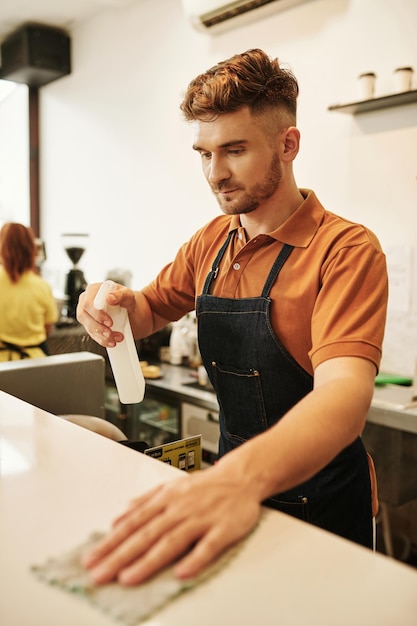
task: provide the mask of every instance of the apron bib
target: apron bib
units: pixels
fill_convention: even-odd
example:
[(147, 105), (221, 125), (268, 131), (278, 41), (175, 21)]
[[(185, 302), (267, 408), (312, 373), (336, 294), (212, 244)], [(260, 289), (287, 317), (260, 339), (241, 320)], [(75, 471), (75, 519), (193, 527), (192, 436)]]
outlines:
[[(270, 291), (294, 247), (284, 244), (267, 277), (260, 296), (248, 298), (222, 298), (210, 295), (210, 287), (217, 274), (221, 260), (232, 236), (232, 231), (219, 251), (205, 282), (202, 294), (197, 298), (196, 311), (198, 322), (199, 346), (203, 362), (216, 393), (220, 409), (220, 425), (219, 458), (242, 443), (272, 427), (281, 417), (313, 389), (313, 379), (288, 352), (273, 331), (270, 320)], [(297, 517), (367, 546), (372, 547), (372, 525), (370, 483), (366, 453), (360, 437), (313, 478), (295, 488), (269, 498), (263, 504)]]

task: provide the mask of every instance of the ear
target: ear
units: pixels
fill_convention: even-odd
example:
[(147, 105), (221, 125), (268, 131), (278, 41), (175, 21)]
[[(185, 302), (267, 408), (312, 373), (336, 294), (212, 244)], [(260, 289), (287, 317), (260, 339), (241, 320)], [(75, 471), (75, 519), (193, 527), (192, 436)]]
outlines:
[(286, 129), (284, 134), (282, 138), (282, 144), (283, 148), (282, 155), (282, 159), (289, 162), (294, 160), (298, 153), (300, 144), (300, 132), (295, 126), (291, 126)]

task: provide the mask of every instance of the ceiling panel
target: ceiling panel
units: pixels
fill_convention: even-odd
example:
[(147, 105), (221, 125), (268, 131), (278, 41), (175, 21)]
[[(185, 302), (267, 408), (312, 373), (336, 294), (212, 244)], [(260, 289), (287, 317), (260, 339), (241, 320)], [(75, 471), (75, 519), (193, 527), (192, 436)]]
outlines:
[(28, 22), (33, 22), (64, 29), (69, 32), (78, 23), (95, 15), (105, 8), (122, 8), (138, 0), (0, 0), (0, 43), (19, 27)]

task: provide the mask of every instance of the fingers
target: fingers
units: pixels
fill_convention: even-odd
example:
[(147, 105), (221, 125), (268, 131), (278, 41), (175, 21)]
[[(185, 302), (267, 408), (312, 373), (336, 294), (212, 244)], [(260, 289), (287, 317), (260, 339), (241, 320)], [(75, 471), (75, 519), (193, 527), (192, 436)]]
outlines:
[[(186, 530), (186, 524), (183, 520), (171, 529), (167, 530), (165, 520), (160, 519), (159, 523), (154, 522), (137, 533), (127, 541), (124, 547), (129, 555), (134, 549), (135, 555), (124, 567), (119, 567), (120, 563), (114, 563), (116, 569), (118, 573), (117, 578), (122, 585), (134, 585), (142, 583), (172, 563), (186, 552), (193, 543), (192, 534)], [(106, 567), (113, 565), (106, 562)]]
[(215, 561), (222, 553), (241, 540), (254, 529), (259, 520), (261, 512), (260, 505), (257, 503), (247, 504), (239, 511), (238, 507), (229, 510), (229, 513), (224, 513), (220, 523), (210, 525), (207, 530), (201, 538), (194, 546), (176, 565), (174, 569), (174, 573), (178, 578), (185, 579), (195, 577)]
[(189, 543), (190, 539), (182, 532), (182, 543), (176, 540), (172, 542), (171, 538), (176, 528), (183, 520), (175, 517), (171, 519), (163, 514), (163, 510), (157, 512), (153, 506), (148, 512), (134, 511), (118, 522), (109, 536), (87, 555), (84, 560), (84, 564), (90, 571), (90, 576), (95, 583), (101, 584), (109, 582), (117, 578), (124, 584), (135, 584), (144, 580), (182, 554)]
[(242, 538), (251, 529), (247, 529), (237, 535), (225, 534), (222, 529), (208, 527), (203, 520), (189, 520), (183, 519), (167, 530), (165, 520), (160, 519), (158, 523), (153, 522), (132, 534), (121, 544), (89, 571), (93, 581), (98, 584), (106, 583), (117, 578), (120, 584), (130, 586), (141, 584), (166, 567), (178, 560), (173, 571), (177, 577), (183, 579), (193, 578), (214, 562), (223, 552)]
[(175, 565), (174, 572), (179, 579), (186, 579), (194, 577), (199, 574), (216, 560), (224, 550), (228, 548), (235, 541), (227, 541), (221, 534), (214, 530), (201, 539), (190, 552)]
[(180, 579), (194, 577), (210, 564), (226, 549), (247, 535), (257, 524), (260, 513), (260, 503), (249, 497), (244, 489), (239, 490), (239, 485), (224, 479), (212, 481), (208, 479), (209, 469), (183, 480), (176, 480), (158, 487), (132, 502), (128, 510), (116, 520), (112, 530), (104, 540), (85, 557), (84, 564), (89, 570), (93, 582), (100, 584), (116, 579), (123, 585), (140, 584), (176, 560), (175, 573)]
[[(113, 322), (111, 316), (103, 310), (97, 310), (94, 306), (94, 299), (102, 283), (89, 284), (79, 298), (76, 315), (77, 319), (84, 327), (90, 336), (98, 343), (104, 347), (114, 347), (116, 343), (123, 340), (123, 334), (119, 332), (114, 333), (111, 329)], [(116, 304), (120, 297), (115, 292), (108, 295), (108, 299), (112, 300), (111, 304)]]
[(109, 348), (115, 347), (117, 343), (122, 341), (124, 337), (123, 333), (117, 332), (113, 332), (107, 325), (106, 320), (101, 324), (95, 320), (93, 321), (96, 325), (94, 329), (90, 330), (86, 327), (86, 330), (95, 341), (104, 347)]
[[(89, 569), (91, 578), (94, 583), (103, 584), (111, 581), (122, 576), (124, 571), (136, 560), (141, 558), (144, 553), (154, 542), (158, 535), (157, 525), (153, 524), (132, 532), (127, 536), (125, 536), (123, 541), (112, 547), (112, 542), (107, 543), (107, 548), (111, 550)], [(114, 534), (114, 530), (112, 534), (115, 541)]]
[[(98, 331), (98, 324), (102, 324), (107, 318), (112, 319), (103, 311), (98, 311), (94, 306), (94, 299), (100, 287), (100, 283), (88, 285), (85, 291), (80, 294), (77, 307), (77, 320), (86, 327), (87, 330), (93, 332), (97, 329)], [(97, 326), (94, 326), (95, 322)]]
[(146, 509), (139, 509), (140, 504), (144, 503), (151, 498), (153, 494), (158, 488), (156, 489), (135, 500), (124, 513), (117, 518), (113, 523), (112, 529), (108, 535), (94, 546), (83, 558), (83, 565), (88, 568), (94, 567), (98, 563), (130, 536), (135, 531), (143, 525), (156, 514), (161, 509), (151, 505), (146, 513)]

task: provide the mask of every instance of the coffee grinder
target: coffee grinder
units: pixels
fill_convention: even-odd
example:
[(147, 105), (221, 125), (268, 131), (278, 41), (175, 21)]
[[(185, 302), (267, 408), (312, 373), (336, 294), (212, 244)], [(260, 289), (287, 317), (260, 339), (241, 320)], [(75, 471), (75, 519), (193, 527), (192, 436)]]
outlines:
[(82, 270), (77, 266), (85, 251), (89, 235), (87, 234), (63, 234), (62, 239), (64, 244), (64, 248), (69, 258), (73, 264), (66, 277), (66, 284), (65, 291), (67, 302), (67, 317), (72, 320), (76, 320), (76, 309), (80, 294), (85, 290), (87, 283)]

